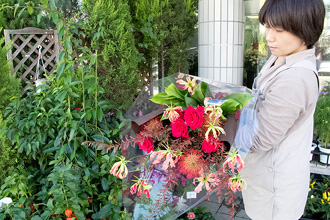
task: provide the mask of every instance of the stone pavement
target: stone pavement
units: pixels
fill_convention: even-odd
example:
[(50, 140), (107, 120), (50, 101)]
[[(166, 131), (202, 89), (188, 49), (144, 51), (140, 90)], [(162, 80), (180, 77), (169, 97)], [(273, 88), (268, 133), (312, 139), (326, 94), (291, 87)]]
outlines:
[[(199, 204), (198, 206), (207, 207), (207, 211), (211, 212), (212, 214), (216, 220), (229, 220), (231, 219), (229, 215), (230, 208), (228, 208), (223, 200), (222, 201), (221, 203), (218, 202), (218, 198), (214, 192), (210, 197), (210, 201), (206, 200)], [(244, 206), (241, 193), (237, 193), (237, 204), (239, 204), (239, 208), (238, 206), (237, 212), (234, 219), (237, 220), (251, 220), (247, 215), (244, 210)]]

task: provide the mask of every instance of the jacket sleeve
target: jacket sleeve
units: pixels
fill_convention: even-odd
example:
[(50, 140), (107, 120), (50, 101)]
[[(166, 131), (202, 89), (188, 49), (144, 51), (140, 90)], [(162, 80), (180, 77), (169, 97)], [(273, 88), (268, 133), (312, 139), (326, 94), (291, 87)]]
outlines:
[(303, 114), (306, 110), (317, 97), (318, 89), (317, 78), (313, 71), (299, 67), (294, 67), (281, 72), (265, 87), (264, 94), (264, 99), (260, 102), (257, 114), (257, 118), (259, 127), (253, 141), (252, 148), (253, 151), (267, 151), (280, 144), (285, 138), (290, 130), (294, 125), (301, 114)]

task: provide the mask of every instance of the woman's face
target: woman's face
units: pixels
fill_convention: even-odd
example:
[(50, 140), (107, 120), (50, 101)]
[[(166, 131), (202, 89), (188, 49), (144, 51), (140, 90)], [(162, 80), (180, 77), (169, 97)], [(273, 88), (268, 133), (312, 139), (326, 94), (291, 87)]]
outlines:
[(293, 54), (307, 49), (307, 47), (301, 39), (291, 33), (280, 28), (269, 27), (265, 24), (266, 38), (270, 50), (273, 55), (278, 57), (277, 62), (285, 57)]

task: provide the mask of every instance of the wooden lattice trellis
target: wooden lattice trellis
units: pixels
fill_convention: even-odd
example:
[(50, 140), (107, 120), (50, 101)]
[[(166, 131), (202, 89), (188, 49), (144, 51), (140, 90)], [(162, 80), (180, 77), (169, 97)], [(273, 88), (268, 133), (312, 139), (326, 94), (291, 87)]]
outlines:
[[(47, 75), (51, 74), (56, 68), (57, 59), (57, 55), (59, 51), (57, 30), (46, 30), (35, 28), (29, 27), (27, 28), (14, 30), (6, 29), (4, 30), (5, 40), (6, 43), (10, 41), (14, 42), (12, 50), (8, 52), (7, 59), (12, 60), (12, 76), (15, 72), (23, 81), (28, 81), (33, 82), (37, 71), (37, 65), (39, 60), (39, 70), (43, 74), (44, 67)], [(41, 45), (41, 56), (39, 55), (39, 45)], [(38, 59), (42, 56), (42, 60)]]

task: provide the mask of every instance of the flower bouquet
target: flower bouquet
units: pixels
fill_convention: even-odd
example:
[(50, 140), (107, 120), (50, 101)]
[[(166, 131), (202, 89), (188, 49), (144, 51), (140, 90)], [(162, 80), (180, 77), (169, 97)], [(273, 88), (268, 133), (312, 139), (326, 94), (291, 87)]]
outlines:
[(127, 132), (135, 131), (132, 133), (128, 133), (119, 145), (123, 155), (118, 157), (118, 161), (113, 166), (110, 173), (124, 180), (124, 189), (123, 194), (125, 206), (129, 212), (133, 213), (133, 219), (174, 219), (207, 198), (213, 191), (219, 196), (219, 201), (224, 198), (232, 205), (231, 215), (234, 216), (235, 198), (235, 193), (246, 188), (246, 182), (240, 178), (239, 173), (244, 163), (237, 150), (232, 147), (235, 137), (241, 108), (253, 97), (246, 88), (229, 84), (210, 82), (182, 74), (178, 74), (158, 81), (148, 87), (140, 93), (135, 102), (124, 117), (133, 122), (123, 129)]

